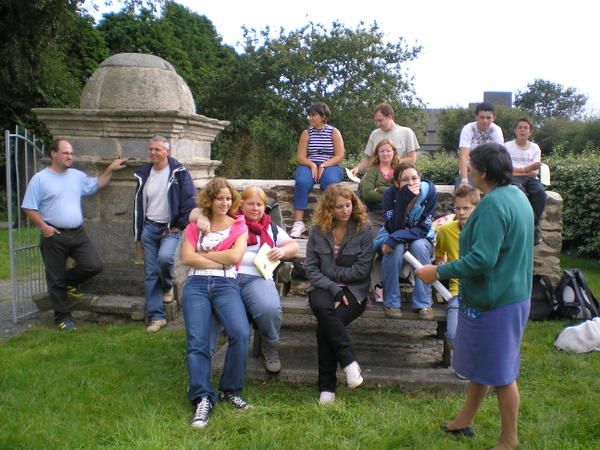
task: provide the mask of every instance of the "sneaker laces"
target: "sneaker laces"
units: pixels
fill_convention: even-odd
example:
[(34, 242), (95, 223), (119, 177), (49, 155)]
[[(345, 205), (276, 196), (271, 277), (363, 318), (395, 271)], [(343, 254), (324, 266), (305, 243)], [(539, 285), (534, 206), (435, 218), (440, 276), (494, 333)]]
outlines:
[(276, 344), (266, 343), (263, 347), (263, 354), (265, 359), (269, 362), (278, 362), (279, 360), (279, 353)]
[(251, 406), (239, 396), (230, 395), (226, 397), (229, 402), (239, 409), (247, 409)]
[(210, 401), (205, 396), (197, 405), (196, 411), (193, 418), (193, 421), (202, 421), (206, 420), (210, 411)]

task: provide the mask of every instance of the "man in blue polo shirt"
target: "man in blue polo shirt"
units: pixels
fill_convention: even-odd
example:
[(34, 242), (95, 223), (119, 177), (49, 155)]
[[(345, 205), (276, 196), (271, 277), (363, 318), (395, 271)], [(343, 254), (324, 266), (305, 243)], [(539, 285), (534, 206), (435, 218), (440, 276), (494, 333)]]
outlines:
[[(40, 250), (44, 261), (48, 291), (54, 309), (55, 321), (60, 331), (69, 331), (76, 328), (71, 318), (70, 310), (75, 300), (80, 300), (84, 296), (76, 290), (78, 285), (102, 271), (103, 265), (97, 253), (83, 228), (82, 196), (91, 195), (108, 184), (113, 172), (124, 168), (126, 159), (115, 159), (98, 178), (91, 177), (80, 171), (71, 167), (73, 162), (73, 150), (71, 144), (65, 139), (56, 139), (50, 146), (51, 165), (34, 175), (28, 185), (21, 207), (32, 223), (41, 230)], [(68, 256), (77, 262), (75, 266), (67, 270), (66, 265)]]

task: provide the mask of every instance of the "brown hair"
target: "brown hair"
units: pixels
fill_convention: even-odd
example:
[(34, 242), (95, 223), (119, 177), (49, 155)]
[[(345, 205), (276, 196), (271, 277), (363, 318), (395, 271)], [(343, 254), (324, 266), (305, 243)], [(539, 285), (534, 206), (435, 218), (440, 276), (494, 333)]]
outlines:
[(50, 152), (58, 152), (59, 150), (59, 148), (60, 142), (64, 141), (68, 142), (68, 140), (64, 138), (57, 138), (53, 140), (50, 145)]
[(385, 102), (377, 105), (374, 110), (374, 115), (378, 112), (380, 112), (383, 116), (388, 117), (394, 118), (394, 111), (392, 107), (389, 103)]
[(239, 210), (240, 198), (239, 194), (235, 189), (224, 177), (214, 177), (200, 192), (197, 198), (197, 203), (202, 209), (204, 215), (210, 219), (212, 219), (212, 204), (222, 188), (228, 188), (232, 197), (232, 203), (230, 208), (227, 212), (228, 216), (232, 216)]
[(330, 232), (334, 226), (334, 210), (337, 197), (342, 197), (352, 201), (352, 213), (350, 219), (357, 223), (359, 230), (368, 222), (367, 212), (366, 208), (354, 192), (346, 185), (337, 183), (328, 186), (326, 190), (321, 196), (317, 205), (313, 219), (313, 223), (317, 225), (325, 232)]
[(472, 205), (477, 205), (480, 201), (480, 195), (479, 190), (469, 185), (462, 185), (458, 186), (454, 192), (454, 198), (465, 198), (469, 200)]
[(380, 164), (380, 160), (378, 151), (383, 145), (387, 144), (391, 146), (394, 152), (394, 156), (391, 162), (391, 167), (393, 168), (399, 164), (400, 160), (398, 155), (397, 150), (393, 143), (388, 139), (382, 139), (376, 146), (373, 153), (371, 165), (376, 166)]
[(528, 124), (530, 128), (530, 131), (533, 132), (533, 123), (529, 118), (525, 117), (522, 117), (516, 120), (514, 127), (516, 129), (518, 125), (520, 122), (524, 122)]
[(394, 170), (394, 179), (393, 177), (394, 182), (398, 182), (398, 179), (405, 170), (410, 169), (414, 169), (421, 178), (421, 175), (414, 164), (409, 162), (403, 162), (395, 167)]

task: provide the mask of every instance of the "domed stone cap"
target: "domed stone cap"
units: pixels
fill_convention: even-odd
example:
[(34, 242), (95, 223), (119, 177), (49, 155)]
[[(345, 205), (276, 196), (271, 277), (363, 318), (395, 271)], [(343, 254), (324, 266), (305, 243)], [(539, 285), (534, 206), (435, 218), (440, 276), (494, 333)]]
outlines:
[(80, 109), (107, 110), (148, 110), (152, 111), (167, 110), (174, 110), (192, 114), (196, 113), (195, 104), (190, 89), (184, 81), (176, 72), (172, 65), (163, 59), (154, 55), (133, 53), (120, 53), (112, 56), (103, 61), (86, 84), (81, 95), (80, 104)]

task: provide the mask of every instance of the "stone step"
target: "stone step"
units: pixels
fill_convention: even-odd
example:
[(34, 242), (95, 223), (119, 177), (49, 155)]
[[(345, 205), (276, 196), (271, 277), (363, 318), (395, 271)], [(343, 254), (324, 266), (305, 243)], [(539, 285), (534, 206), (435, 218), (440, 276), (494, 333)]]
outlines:
[[(432, 336), (431, 331), (435, 331), (434, 327), (429, 326), (429, 335), (426, 330), (412, 335), (408, 330), (403, 334), (354, 327), (352, 323), (348, 329), (358, 361), (362, 369), (365, 387), (399, 386), (406, 390), (427, 389), (440, 389), (448, 391), (463, 391), (466, 383), (456, 378), (452, 370), (442, 367), (442, 341)], [(306, 325), (299, 327), (294, 325), (285, 327), (282, 331), (280, 342), (280, 356), (283, 370), (277, 375), (268, 374), (264, 368), (262, 357), (254, 357), (249, 349), (246, 373), (247, 378), (264, 381), (276, 377), (285, 382), (317, 384), (317, 353), (315, 329)], [(218, 350), (213, 359), (214, 366), (218, 371), (222, 367), (227, 347), (224, 343)], [(339, 387), (344, 384), (345, 376), (342, 370), (338, 369)]]
[[(72, 311), (86, 311), (103, 316), (111, 316), (124, 317), (136, 321), (141, 321), (145, 320), (145, 297), (137, 296), (109, 295), (99, 295), (95, 300), (73, 304)], [(52, 309), (52, 304), (50, 298), (47, 294), (33, 296), (33, 300), (39, 310), (44, 311)], [(179, 309), (177, 300), (168, 304), (164, 304), (164, 309), (169, 322), (175, 320), (179, 315)]]

